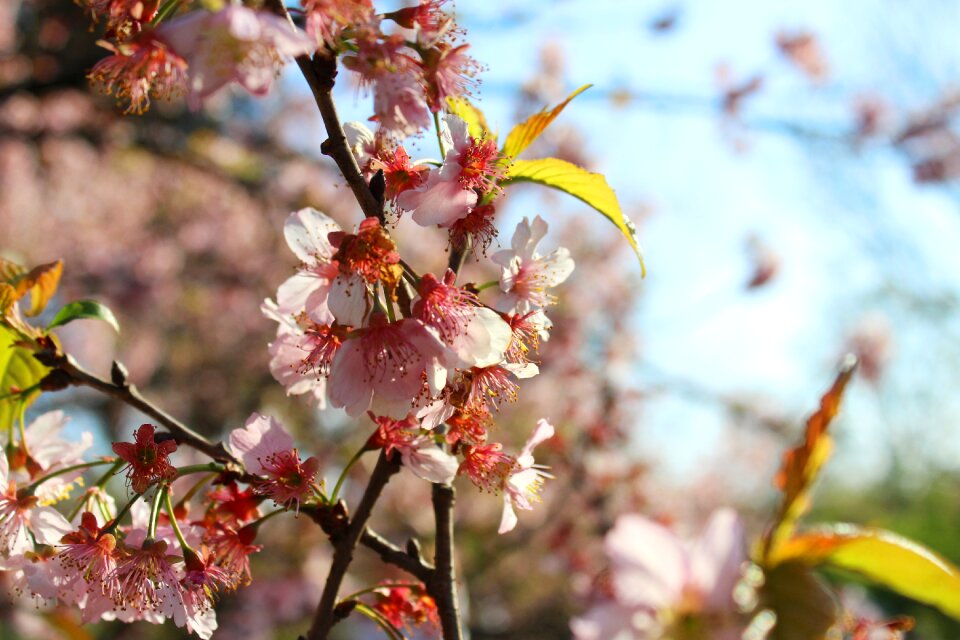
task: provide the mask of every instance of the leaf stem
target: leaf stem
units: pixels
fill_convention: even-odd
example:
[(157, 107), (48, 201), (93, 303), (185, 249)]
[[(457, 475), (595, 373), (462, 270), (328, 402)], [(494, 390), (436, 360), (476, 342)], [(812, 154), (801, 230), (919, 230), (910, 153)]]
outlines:
[(108, 460), (104, 460), (80, 463), (59, 469), (48, 474), (36, 480), (23, 489), (25, 493), (32, 494), (37, 488), (41, 484), (55, 477), (79, 470), (91, 468), (108, 464), (114, 465), (117, 461), (112, 458)]
[(340, 490), (350, 470), (360, 459), (367, 450), (365, 447), (357, 451), (348, 462), (339, 476), (329, 500), (329, 504), (335, 504), (338, 498)]

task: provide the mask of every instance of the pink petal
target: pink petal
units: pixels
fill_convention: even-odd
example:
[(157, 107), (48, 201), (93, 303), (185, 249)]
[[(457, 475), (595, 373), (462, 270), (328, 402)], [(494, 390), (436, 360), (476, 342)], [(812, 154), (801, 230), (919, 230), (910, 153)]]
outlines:
[(746, 559), (744, 526), (737, 513), (732, 508), (717, 509), (711, 516), (701, 537), (695, 544), (691, 552), (692, 580), (704, 596), (705, 600), (703, 605), (706, 610), (726, 610), (733, 606), (732, 594), (735, 586), (740, 579), (742, 566)]
[(619, 516), (614, 527), (606, 536), (605, 547), (613, 572), (613, 582), (618, 602), (628, 606), (645, 606), (655, 609), (669, 607), (679, 601), (689, 572), (687, 555), (682, 543), (672, 532), (661, 525), (639, 515), (630, 514)]

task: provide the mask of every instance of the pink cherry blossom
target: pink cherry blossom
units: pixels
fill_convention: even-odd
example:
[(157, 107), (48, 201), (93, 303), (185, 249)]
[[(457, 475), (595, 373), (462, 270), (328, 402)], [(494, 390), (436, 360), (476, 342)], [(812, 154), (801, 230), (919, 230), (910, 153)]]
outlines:
[(413, 314), (425, 324), (435, 329), (443, 341), (459, 358), (463, 367), (488, 367), (502, 362), (512, 337), (510, 326), (494, 311), (481, 305), (476, 295), (453, 285), (457, 275), (449, 269), (442, 282), (430, 273), (423, 275), (418, 286), (419, 297), (413, 304)]
[(341, 33), (345, 27), (366, 23), (373, 19), (375, 11), (370, 0), (301, 0), (307, 17), (305, 28), (307, 33), (315, 38), (318, 43), (325, 43), (333, 50), (337, 50)]
[(454, 46), (444, 42), (438, 42), (435, 47), (425, 50), (423, 56), (424, 79), (427, 89), (428, 102), (432, 111), (439, 112), (446, 106), (447, 98), (457, 98), (470, 95), (477, 82), (475, 78), (480, 67), (476, 60), (465, 53), (469, 48), (468, 44)]
[(422, 86), (420, 74), (416, 70), (409, 69), (378, 75), (374, 85), (374, 117), (380, 124), (385, 135), (400, 139), (416, 134), (431, 125), (431, 116)]
[(8, 464), (6, 455), (0, 453), (0, 570), (16, 564), (16, 559), (33, 548), (32, 539), (41, 544), (52, 545), (58, 543), (61, 537), (73, 529), (69, 522), (58, 512), (51, 507), (39, 506), (38, 498), (34, 495), (22, 495), (18, 492), (16, 482), (10, 477)]
[(346, 340), (333, 359), (328, 384), (329, 399), (332, 406), (344, 408), (349, 415), (356, 417), (370, 409), (379, 415), (402, 418), (426, 395), (431, 396), (437, 394), (446, 382), (447, 368), (450, 364), (451, 355), (437, 335), (418, 320), (410, 318), (390, 323), (383, 314), (374, 313), (368, 328), (357, 331)]
[(532, 510), (535, 503), (540, 501), (539, 493), (545, 478), (551, 477), (540, 467), (536, 465), (532, 453), (535, 447), (555, 435), (555, 429), (546, 419), (540, 419), (533, 432), (516, 459), (516, 464), (502, 486), (504, 501), (504, 508), (498, 533), (503, 534), (514, 529), (518, 520), (514, 509)]
[(611, 564), (614, 601), (599, 605), (571, 624), (576, 640), (599, 640), (608, 638), (649, 639), (672, 636), (671, 625), (697, 617), (718, 638), (740, 638), (740, 631), (732, 592), (741, 575), (741, 568), (746, 558), (743, 527), (737, 514), (728, 508), (713, 512), (703, 533), (696, 539), (684, 540), (662, 525), (639, 515), (622, 515), (605, 539), (605, 550)]
[(328, 307), (328, 298), (331, 282), (339, 272), (334, 256), (336, 251), (329, 241), (329, 235), (342, 229), (332, 218), (310, 207), (291, 213), (284, 224), (284, 236), (287, 244), (301, 262), (298, 272), (282, 284), (277, 293), (277, 312), (283, 316), (296, 317), (303, 313), (314, 322), (325, 324), (333, 322), (334, 318)]
[(546, 256), (541, 256), (536, 249), (547, 232), (547, 223), (538, 215), (531, 224), (525, 217), (517, 226), (510, 249), (499, 251), (492, 256), (492, 260), (501, 266), (500, 288), (502, 292), (495, 306), (498, 310), (509, 313), (524, 314), (552, 304), (556, 300), (547, 290), (564, 282), (574, 270), (574, 263), (567, 249), (560, 247)]
[(188, 87), (188, 63), (155, 31), (149, 30), (119, 44), (103, 44), (112, 53), (93, 67), (88, 76), (94, 86), (104, 94), (115, 96), (119, 104), (126, 103), (125, 113), (143, 114), (149, 108), (151, 98), (168, 100), (186, 94)]
[(262, 96), (269, 92), (284, 60), (299, 55), (311, 54), (316, 48), (316, 41), (275, 15), (256, 11), (240, 5), (229, 4), (217, 12), (198, 10), (164, 23), (157, 31), (189, 63), (190, 89), (188, 104), (196, 110), (204, 100), (231, 82), (237, 82), (253, 95)]
[[(62, 411), (51, 411), (38, 416), (25, 429), (25, 450), (29, 457), (18, 469), (10, 469), (10, 477), (18, 483), (28, 483), (35, 478), (83, 462), (83, 454), (93, 445), (93, 435), (89, 432), (83, 432), (79, 441), (70, 441), (63, 438), (62, 433), (69, 420)], [(37, 487), (35, 494), (42, 504), (52, 504), (63, 498), (81, 475), (83, 471), (78, 471), (50, 478)], [(7, 434), (0, 434), (0, 445), (7, 446)]]
[(448, 484), (455, 478), (458, 467), (457, 458), (439, 448), (432, 437), (420, 434), (420, 426), (415, 418), (409, 415), (400, 421), (384, 416), (376, 416), (370, 412), (371, 419), (379, 426), (369, 441), (367, 446), (382, 447), (388, 456), (395, 451), (399, 453), (404, 466), (421, 478), (435, 483)]
[(258, 491), (269, 496), (277, 503), (288, 507), (292, 504), (297, 506), (310, 495), (320, 462), (313, 456), (302, 462), (294, 445), (293, 438), (275, 418), (253, 413), (243, 428), (234, 429), (230, 434), (229, 441), (232, 452), (242, 460), (248, 472), (265, 477), (255, 485)]
[(398, 197), (397, 203), (403, 210), (413, 211), (413, 220), (423, 226), (437, 225), (441, 227), (450, 227), (469, 214), (478, 201), (478, 192), (491, 192), (496, 190), (496, 181), (503, 172), (495, 142), (487, 139), (476, 139), (469, 135), (467, 124), (459, 117), (451, 114), (444, 117), (441, 135), (446, 152), (441, 168), (431, 170), (425, 182), (417, 188), (406, 191)]

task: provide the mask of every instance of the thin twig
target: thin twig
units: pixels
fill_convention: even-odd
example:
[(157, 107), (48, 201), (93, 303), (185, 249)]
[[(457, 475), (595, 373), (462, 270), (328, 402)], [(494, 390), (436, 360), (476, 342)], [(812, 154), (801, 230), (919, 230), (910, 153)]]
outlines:
[[(337, 64), (336, 55), (324, 47), (312, 56), (303, 55), (297, 56), (295, 60), (312, 92), (321, 115), (328, 138), (321, 145), (320, 151), (334, 160), (353, 193), (366, 217), (376, 217), (383, 221), (383, 206), (375, 197), (360, 171), (357, 161), (347, 144), (347, 140), (338, 115), (332, 92), (337, 74)], [(274, 13), (293, 22), (282, 0), (268, 0), (266, 5)]]
[(388, 457), (382, 451), (355, 513), (344, 530), (331, 536), (334, 549), (333, 558), (327, 579), (310, 630), (306, 636), (307, 640), (325, 640), (333, 627), (340, 619), (335, 610), (338, 600), (338, 593), (349, 566), (353, 559), (353, 553), (366, 527), (366, 523), (379, 496), (392, 475), (400, 470), (399, 456)]
[(453, 509), (455, 501), (455, 491), (452, 485), (433, 484), (432, 499), (436, 524), (435, 560), (435, 569), (429, 581), (426, 581), (428, 591), (437, 604), (444, 640), (462, 640), (454, 560), (453, 535), (454, 531), (453, 518)]
[(420, 556), (419, 549), (416, 545), (409, 545), (407, 550), (401, 549), (387, 540), (371, 529), (366, 528), (361, 536), (360, 543), (377, 553), (384, 562), (395, 566), (411, 574), (422, 582), (427, 583), (433, 578), (434, 567), (428, 563)]
[(57, 356), (52, 362), (43, 363), (54, 367), (58, 382), (65, 383), (65, 386), (87, 386), (119, 400), (151, 417), (173, 435), (177, 443), (191, 447), (207, 455), (215, 460), (240, 466), (239, 462), (229, 453), (221, 442), (215, 443), (204, 437), (144, 398), (135, 385), (128, 382), (123, 366), (115, 362), (112, 372), (112, 382), (102, 379), (81, 367), (71, 355)]

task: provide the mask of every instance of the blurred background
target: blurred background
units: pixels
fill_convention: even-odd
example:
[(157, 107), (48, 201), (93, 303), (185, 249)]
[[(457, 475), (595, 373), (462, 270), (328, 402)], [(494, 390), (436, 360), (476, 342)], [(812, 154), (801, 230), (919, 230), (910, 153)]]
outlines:
[[(457, 0), (455, 10), (476, 58), (487, 66), (475, 98), (493, 128), (504, 134), (523, 117), (591, 82), (526, 157), (558, 156), (605, 174), (640, 231), (648, 269), (646, 280), (616, 229), (574, 200), (516, 187), (499, 213), (500, 245), (506, 245), (519, 218), (541, 215), (552, 225), (546, 244), (568, 246), (578, 266), (550, 314), (557, 328), (541, 350), (542, 375), (522, 386), (520, 402), (503, 410), (496, 438), (516, 450), (542, 415), (561, 431), (542, 456), (558, 477), (545, 488), (545, 503), (508, 536), (495, 535), (501, 501), (464, 483), (458, 508), (459, 546), (472, 638), (561, 638), (603, 569), (601, 538), (619, 512), (639, 511), (693, 531), (717, 505), (738, 506), (757, 535), (777, 496), (770, 481), (783, 449), (797, 437), (844, 353), (855, 352), (863, 362), (835, 429), (838, 444), (810, 517), (873, 524), (910, 536), (960, 563), (960, 250), (960, 178), (958, 5), (941, 1), (659, 2), (608, 0), (501, 3)], [(258, 309), (296, 265), (280, 234), (287, 213), (309, 204), (353, 225), (360, 212), (319, 146), (324, 137), (316, 109), (296, 69), (263, 101), (226, 91), (198, 114), (178, 103), (159, 103), (145, 116), (122, 117), (109, 98), (92, 95), (83, 75), (102, 54), (82, 10), (64, 0), (3, 0), (0, 4), (0, 253), (27, 265), (65, 259), (62, 300), (96, 297), (116, 311), (123, 333), (92, 322), (74, 323), (60, 332), (69, 351), (101, 374), (118, 358), (149, 397), (194, 427), (215, 436), (240, 425), (253, 409), (283, 417), (307, 451), (321, 458), (329, 481), (372, 428), (285, 397), (265, 366), (273, 326)], [(328, 559), (316, 525), (290, 517), (264, 527), (276, 548), (261, 555), (252, 586), (225, 598), (218, 610), (222, 638), (295, 638), (316, 602)], [(180, 630), (143, 624), (76, 628), (69, 615), (26, 609), (4, 602), (0, 638), (174, 638)], [(62, 407), (73, 417), (72, 432), (93, 431), (102, 454), (141, 423), (129, 410), (85, 392), (46, 396), (30, 412)], [(425, 482), (401, 476), (374, 521), (396, 541), (415, 534), (429, 547), (431, 527)], [(914, 638), (955, 640), (960, 628), (931, 609), (853, 586), (848, 598), (880, 613), (916, 615)], [(445, 241), (402, 219), (396, 231), (404, 256), (422, 272), (441, 268)], [(366, 120), (371, 103), (343, 72), (336, 93), (343, 119)], [(352, 578), (358, 589), (383, 578), (383, 567), (362, 551)], [(373, 630), (353, 621), (338, 628), (339, 639), (373, 637)], [(489, 266), (473, 264), (465, 274), (479, 283), (496, 276)], [(410, 155), (436, 156), (429, 135)], [(366, 471), (358, 469), (348, 499), (362, 489)]]

